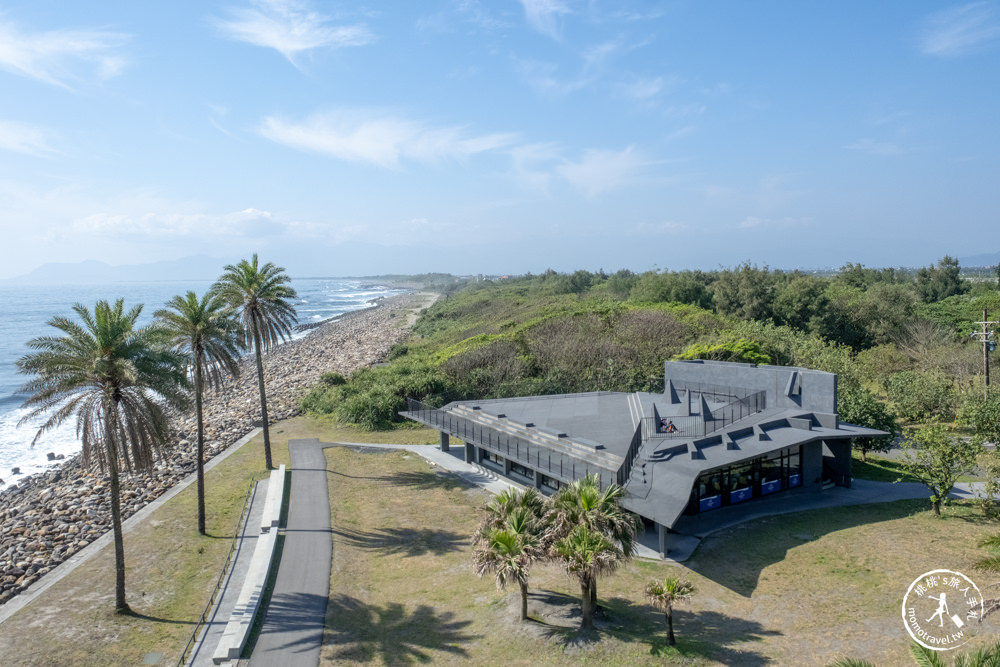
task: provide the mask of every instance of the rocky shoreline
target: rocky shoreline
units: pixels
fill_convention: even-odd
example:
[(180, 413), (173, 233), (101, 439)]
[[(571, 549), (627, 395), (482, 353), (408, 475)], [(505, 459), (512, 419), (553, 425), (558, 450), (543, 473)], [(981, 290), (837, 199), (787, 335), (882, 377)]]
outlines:
[[(110, 529), (109, 479), (85, 469), (77, 456), (55, 469), (28, 477), (0, 492), (0, 606), (29, 587), (48, 572)], [(316, 326), (307, 336), (283, 344), (264, 357), (270, 423), (299, 414), (298, 400), (325, 372), (338, 372), (344, 375), (383, 360), (392, 346), (408, 337), (407, 313), (420, 304), (421, 296), (411, 293), (381, 299), (376, 307), (353, 312)], [(241, 360), (241, 375), (205, 400), (206, 461), (212, 458), (252, 430), (260, 418), (254, 359), (248, 356)], [(122, 478), (122, 517), (132, 516), (196, 469), (196, 422), (193, 412), (173, 415), (171, 444), (152, 472)]]

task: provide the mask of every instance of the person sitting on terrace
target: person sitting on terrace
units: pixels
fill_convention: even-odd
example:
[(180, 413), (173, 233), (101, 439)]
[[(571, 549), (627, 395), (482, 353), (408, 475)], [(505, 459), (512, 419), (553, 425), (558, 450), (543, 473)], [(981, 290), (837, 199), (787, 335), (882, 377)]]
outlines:
[(678, 430), (671, 420), (668, 420), (665, 426), (665, 431), (668, 433), (677, 433)]

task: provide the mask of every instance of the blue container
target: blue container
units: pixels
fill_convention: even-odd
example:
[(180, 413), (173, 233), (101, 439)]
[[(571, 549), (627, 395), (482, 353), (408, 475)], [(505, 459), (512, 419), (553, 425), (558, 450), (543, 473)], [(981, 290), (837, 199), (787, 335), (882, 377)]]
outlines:
[(801, 474), (794, 474), (789, 476), (789, 488), (801, 486)]

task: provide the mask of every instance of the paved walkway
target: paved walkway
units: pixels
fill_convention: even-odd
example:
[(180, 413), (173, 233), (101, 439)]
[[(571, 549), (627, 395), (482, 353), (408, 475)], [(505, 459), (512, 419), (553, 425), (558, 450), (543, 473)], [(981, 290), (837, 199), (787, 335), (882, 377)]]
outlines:
[(313, 667), (319, 664), (331, 572), (332, 540), (326, 461), (323, 449), (332, 445), (312, 439), (289, 441), (291, 484), (286, 524), (279, 537), (280, 563), (271, 599), (265, 614), (261, 632), (250, 660), (251, 667)]
[(186, 664), (195, 667), (210, 667), (214, 665), (212, 656), (223, 634), (238, 600), (260, 532), (260, 525), (266, 498), (269, 481), (266, 477), (256, 484), (250, 503), (250, 508), (240, 527), (234, 554), (215, 604), (194, 646)]

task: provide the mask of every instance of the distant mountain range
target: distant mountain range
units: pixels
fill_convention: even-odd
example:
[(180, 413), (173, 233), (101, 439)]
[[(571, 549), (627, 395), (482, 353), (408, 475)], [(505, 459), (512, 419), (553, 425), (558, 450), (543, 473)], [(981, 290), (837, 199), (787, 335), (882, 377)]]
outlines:
[(1000, 252), (981, 254), (967, 257), (959, 258), (959, 266), (966, 267), (997, 266), (1000, 262)]
[(48, 263), (24, 275), (2, 281), (6, 283), (39, 284), (76, 284), (85, 283), (92, 284), (128, 282), (183, 280), (214, 280), (218, 278), (224, 265), (234, 263), (239, 260), (233, 258), (223, 259), (200, 255), (175, 260), (150, 263), (112, 266), (103, 262), (90, 260), (74, 263)]

